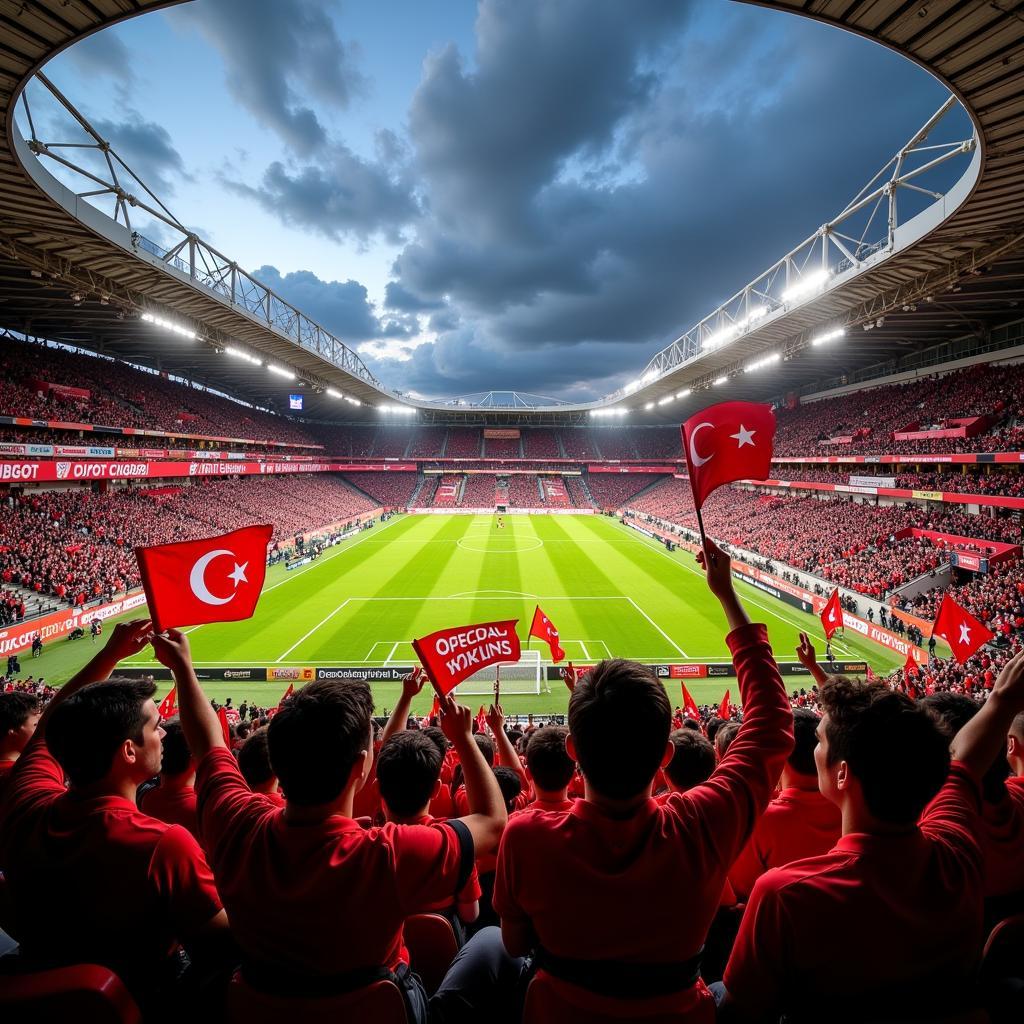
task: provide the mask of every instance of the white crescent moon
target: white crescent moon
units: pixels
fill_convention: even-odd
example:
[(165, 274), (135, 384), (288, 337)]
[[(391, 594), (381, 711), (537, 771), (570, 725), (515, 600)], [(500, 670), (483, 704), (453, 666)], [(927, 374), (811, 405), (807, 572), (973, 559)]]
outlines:
[(696, 453), (695, 443), (696, 437), (699, 431), (704, 428), (713, 428), (713, 424), (709, 422), (705, 421), (698, 424), (691, 433), (689, 441), (689, 453), (692, 464), (696, 467), (702, 466), (714, 456), (714, 451), (706, 457), (701, 457)]
[(198, 559), (192, 568), (189, 579), (190, 586), (194, 594), (199, 600), (211, 605), (224, 605), (234, 598), (234, 594), (226, 598), (219, 598), (212, 594), (207, 588), (204, 577), (207, 566), (214, 558), (224, 555), (235, 557), (231, 551), (224, 549), (218, 549), (205, 554)]

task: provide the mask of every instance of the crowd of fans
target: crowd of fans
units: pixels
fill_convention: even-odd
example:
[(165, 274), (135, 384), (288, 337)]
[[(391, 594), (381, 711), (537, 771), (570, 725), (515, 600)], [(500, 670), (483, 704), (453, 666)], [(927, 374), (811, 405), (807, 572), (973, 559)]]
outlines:
[(587, 477), (589, 491), (597, 507), (602, 510), (614, 510), (629, 502), (634, 496), (650, 487), (658, 479), (650, 474), (589, 473)]
[(862, 478), (885, 478), (886, 482), (879, 482), (875, 486), (966, 494), (988, 494), (1006, 496), (1021, 496), (1024, 492), (1024, 474), (1015, 469), (995, 470), (977, 467), (981, 471), (968, 471), (957, 468), (942, 472), (900, 472), (898, 466), (849, 465), (840, 467), (824, 468), (818, 466), (786, 464), (773, 466), (772, 473), (776, 479), (784, 478), (791, 483), (808, 482), (838, 485), (849, 485), (851, 476)]
[(415, 472), (356, 472), (344, 474), (343, 479), (352, 484), (386, 508), (406, 508), (411, 504), (412, 498), (423, 478)]

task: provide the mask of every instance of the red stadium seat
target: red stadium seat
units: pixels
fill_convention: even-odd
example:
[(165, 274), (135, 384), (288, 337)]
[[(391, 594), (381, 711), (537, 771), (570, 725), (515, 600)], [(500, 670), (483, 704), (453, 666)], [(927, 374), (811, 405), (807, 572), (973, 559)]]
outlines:
[(77, 965), (0, 977), (0, 1018), (7, 1024), (51, 1024), (55, 1021), (80, 1021), (92, 1024), (141, 1024), (142, 1016), (140, 1010), (119, 978), (107, 968), (95, 965)]
[(415, 914), (406, 920), (403, 932), (405, 944), (410, 954), (411, 966), (421, 978), (428, 994), (433, 994), (438, 988), (458, 951), (458, 943), (452, 924), (442, 914)]
[(371, 1022), (375, 1024), (408, 1024), (404, 999), (400, 990), (392, 981), (381, 980), (354, 991), (338, 995), (318, 997), (292, 997), (271, 995), (254, 990), (236, 971), (228, 987), (227, 1016), (229, 1024), (340, 1024), (344, 1022)]

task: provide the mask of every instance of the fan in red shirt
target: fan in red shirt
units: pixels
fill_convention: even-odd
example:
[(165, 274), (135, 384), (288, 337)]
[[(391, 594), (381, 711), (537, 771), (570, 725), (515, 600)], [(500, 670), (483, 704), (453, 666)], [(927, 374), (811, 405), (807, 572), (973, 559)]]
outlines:
[(820, 791), (840, 807), (844, 835), (831, 852), (767, 872), (755, 884), (725, 976), (720, 1019), (755, 1022), (785, 1014), (803, 1018), (940, 1018), (973, 1003), (973, 971), (982, 941), (983, 856), (978, 844), (980, 779), (998, 756), (1015, 713), (1024, 708), (1024, 655), (1018, 655), (1004, 668), (986, 705), (959, 732), (952, 743), (934, 715), (901, 693), (835, 676), (821, 686), (820, 699), (824, 712), (816, 755)]
[(19, 757), (34, 734), (41, 712), (39, 700), (35, 695), (16, 691), (0, 693), (0, 804), (2, 804), (3, 796), (12, 771)]
[(278, 781), (273, 771), (269, 756), (267, 728), (259, 728), (247, 738), (237, 753), (238, 767), (244, 779), (254, 793), (264, 796), (274, 806), (283, 806), (285, 801), (280, 791)]
[[(576, 769), (576, 764), (567, 752), (566, 745), (568, 730), (564, 727), (550, 725), (535, 730), (530, 736), (525, 750), (526, 764), (533, 787), (534, 799), (525, 809), (553, 812), (564, 812), (572, 809), (573, 801), (568, 798), (567, 791)], [(510, 816), (510, 820), (523, 811), (518, 810)]]
[(419, 978), (410, 971), (401, 946), (404, 920), (460, 893), (470, 875), (475, 851), (495, 848), (507, 817), (498, 786), (471, 737), (472, 712), (444, 698), (440, 724), (461, 758), (472, 813), (451, 822), (365, 829), (353, 817), (353, 798), (369, 775), (373, 759), (373, 699), (364, 680), (323, 680), (306, 685), (275, 715), (268, 728), (269, 756), (287, 802), (279, 809), (249, 789), (225, 743), (220, 724), (196, 678), (185, 634), (172, 629), (152, 641), (158, 658), (174, 673), (182, 723), (198, 765), (197, 784), (201, 835), (242, 952), (242, 979), (253, 989), (279, 995), (350, 991), (382, 976), (393, 976), (405, 995), (410, 1019), (426, 1021), (426, 996)]
[(140, 790), (139, 805), (144, 812), (169, 824), (178, 824), (185, 828), (198, 839), (198, 823), (194, 785), (195, 777), (195, 766), (179, 720), (175, 718), (162, 723), (164, 734), (161, 769), (157, 785)]
[(196, 963), (227, 952), (230, 944), (226, 917), (203, 853), (188, 831), (141, 813), (135, 805), (136, 788), (160, 769), (162, 731), (151, 681), (108, 678), (120, 660), (141, 650), (151, 637), (151, 623), (138, 620), (115, 626), (104, 649), (55, 696), (40, 718), (37, 729), (10, 778), (0, 836), (0, 866), (9, 882), (17, 937), (25, 956), (56, 964), (101, 963), (119, 974), (147, 1013), (159, 1018), (179, 1005), (173, 978), (181, 966), (176, 951), (183, 942)]
[[(659, 805), (651, 796), (655, 776), (674, 754), (669, 739), (673, 709), (664, 688), (648, 667), (622, 660), (603, 661), (575, 685), (569, 704), (569, 755), (579, 761), (587, 793), (565, 815), (528, 811), (509, 823), (500, 850), (494, 898), (508, 963), (501, 978), (516, 979), (517, 958), (535, 951), (537, 965), (564, 997), (585, 1012), (610, 1000), (620, 1003), (623, 1015), (674, 1014), (681, 1021), (708, 1021), (713, 1014), (712, 998), (700, 978), (700, 950), (718, 907), (727, 872), (767, 802), (792, 742), (790, 706), (763, 627), (751, 624), (733, 590), (728, 557), (709, 541), (709, 586), (720, 600), (731, 630), (729, 637), (746, 714), (738, 736), (708, 781)], [(493, 929), (476, 935), (461, 953), (449, 975), (462, 975), (466, 989), (480, 1001), (474, 1008), (479, 1019), (495, 1019), (513, 996), (505, 983), (471, 986), (474, 963), (493, 965), (497, 961)], [(686, 894), (686, 913), (681, 913), (672, 891)]]

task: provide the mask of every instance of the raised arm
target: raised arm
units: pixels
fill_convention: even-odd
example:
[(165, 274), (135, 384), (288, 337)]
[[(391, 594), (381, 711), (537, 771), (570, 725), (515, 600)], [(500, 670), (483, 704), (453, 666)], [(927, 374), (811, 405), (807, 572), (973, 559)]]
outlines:
[(181, 722), (187, 743), (197, 764), (214, 748), (226, 746), (220, 721), (203, 691), (194, 672), (187, 635), (178, 630), (172, 629), (153, 637), (153, 646), (157, 659), (172, 671), (177, 689), (177, 700)]
[(420, 693), (427, 679), (425, 672), (420, 667), (416, 667), (402, 679), (402, 692), (384, 728), (381, 738), (381, 746), (393, 735), (406, 729), (413, 699)]
[(456, 704), (449, 695), (441, 699), (441, 728), (458, 755), (463, 770), (469, 814), (460, 819), (470, 831), (477, 852), (492, 852), (496, 849), (507, 819), (505, 804), (497, 781), (472, 736), (472, 713), (469, 708)]
[(800, 632), (800, 645), (795, 649), (799, 661), (810, 673), (816, 683), (820, 686), (827, 680), (827, 674), (817, 663), (815, 649), (807, 633)]
[(521, 777), (524, 793), (529, 789), (529, 779), (519, 756), (504, 729), (505, 716), (500, 704), (490, 706), (486, 715), (487, 724), (494, 737), (498, 765), (512, 768)]
[(146, 618), (119, 623), (114, 627), (104, 647), (75, 675), (63, 686), (49, 703), (40, 718), (28, 748), (44, 739), (46, 727), (54, 709), (86, 685), (108, 679), (120, 661), (141, 651), (150, 641), (152, 634), (152, 622)]

